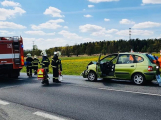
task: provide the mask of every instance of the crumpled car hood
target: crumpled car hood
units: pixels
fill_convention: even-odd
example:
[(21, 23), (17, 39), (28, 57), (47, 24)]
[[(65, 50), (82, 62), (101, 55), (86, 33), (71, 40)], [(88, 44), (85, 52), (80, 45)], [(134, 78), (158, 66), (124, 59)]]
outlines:
[(91, 61), (88, 65), (94, 64), (98, 63), (96, 61)]

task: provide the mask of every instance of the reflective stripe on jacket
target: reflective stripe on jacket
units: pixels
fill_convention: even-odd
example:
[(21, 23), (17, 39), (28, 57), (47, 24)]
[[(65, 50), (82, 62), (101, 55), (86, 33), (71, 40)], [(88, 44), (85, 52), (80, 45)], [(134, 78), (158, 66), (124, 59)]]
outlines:
[(39, 60), (36, 58), (34, 58), (33, 62), (33, 66), (36, 67), (38, 66)]

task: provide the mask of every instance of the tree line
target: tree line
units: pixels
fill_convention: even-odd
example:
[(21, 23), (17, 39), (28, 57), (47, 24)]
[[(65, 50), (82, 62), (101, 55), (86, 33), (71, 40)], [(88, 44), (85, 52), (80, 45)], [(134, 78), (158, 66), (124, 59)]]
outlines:
[[(132, 49), (136, 52), (146, 52), (150, 53), (155, 52), (159, 52), (159, 51), (161, 48), (161, 38), (159, 39), (146, 39), (140, 40), (140, 39), (122, 40), (122, 39), (117, 41), (113, 40), (114, 41), (105, 41), (90, 42), (78, 44), (76, 44), (72, 46), (67, 45), (63, 47), (55, 47), (47, 49), (46, 50), (48, 56), (53, 56), (53, 53), (56, 51), (60, 51), (63, 56), (67, 56), (69, 57), (73, 55), (77, 56), (86, 54), (90, 56), (91, 55), (95, 54), (99, 54), (101, 53), (105, 55), (108, 54), (113, 53), (124, 52), (128, 52)], [(41, 50), (37, 48), (36, 49), (28, 50), (24, 50), (24, 55), (25, 55), (30, 52), (33, 56), (34, 55), (40, 56)]]

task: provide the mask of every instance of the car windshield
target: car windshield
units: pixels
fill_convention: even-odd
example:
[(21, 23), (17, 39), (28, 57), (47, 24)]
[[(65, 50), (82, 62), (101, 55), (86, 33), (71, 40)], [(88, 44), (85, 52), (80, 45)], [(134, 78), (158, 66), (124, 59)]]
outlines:
[(118, 56), (116, 55), (111, 55), (107, 56), (105, 58), (101, 59), (101, 63), (104, 62), (102, 63), (109, 62)]
[(149, 54), (146, 54), (146, 55), (151, 62), (152, 63), (156, 64), (155, 63), (154, 61), (156, 60), (153, 55)]

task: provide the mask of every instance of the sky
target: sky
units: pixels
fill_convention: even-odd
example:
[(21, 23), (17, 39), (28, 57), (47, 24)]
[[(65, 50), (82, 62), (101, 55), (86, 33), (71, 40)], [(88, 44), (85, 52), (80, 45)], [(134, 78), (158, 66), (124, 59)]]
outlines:
[(137, 38), (142, 39), (161, 38), (161, 0), (0, 0), (0, 36), (5, 36), (9, 37), (16, 36), (22, 36), (24, 44), (24, 49), (32, 49), (33, 44), (38, 46), (38, 49), (45, 50), (54, 47), (58, 47), (83, 43), (87, 42), (91, 42), (107, 40), (118, 40), (120, 39), (129, 40), (129, 28), (131, 28), (131, 39), (135, 39)]

